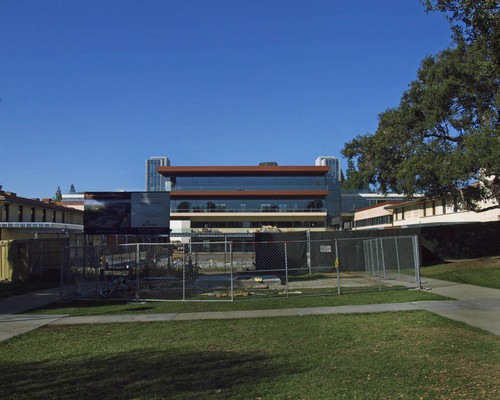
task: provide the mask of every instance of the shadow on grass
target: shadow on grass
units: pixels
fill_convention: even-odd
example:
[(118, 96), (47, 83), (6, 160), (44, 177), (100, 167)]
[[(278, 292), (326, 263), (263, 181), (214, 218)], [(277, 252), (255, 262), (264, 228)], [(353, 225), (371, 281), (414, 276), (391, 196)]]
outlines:
[(299, 373), (296, 367), (285, 365), (266, 355), (218, 351), (186, 352), (173, 350), (167, 351), (134, 350), (120, 354), (85, 357), (78, 357), (30, 363), (20, 362), (0, 363), (0, 370), (4, 371), (0, 378), (0, 398), (5, 399), (22, 399), (45, 398), (70, 399), (118, 399), (153, 398), (180, 399), (209, 398), (213, 396), (219, 398), (233, 398), (250, 393), (260, 383), (274, 381), (279, 378), (286, 379), (286, 375)]

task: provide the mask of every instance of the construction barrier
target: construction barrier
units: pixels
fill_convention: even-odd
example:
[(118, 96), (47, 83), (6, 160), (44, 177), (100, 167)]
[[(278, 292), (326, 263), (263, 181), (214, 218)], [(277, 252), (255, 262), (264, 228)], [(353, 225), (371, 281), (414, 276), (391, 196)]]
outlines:
[(237, 299), (273, 298), (312, 295), (326, 295), (410, 287), (420, 287), (420, 262), (417, 236), (399, 236), (394, 237), (348, 239), (244, 242), (222, 241), (191, 242), (187, 244), (141, 243), (110, 246), (88, 246), (68, 247), (61, 271), (61, 297), (103, 298), (118, 298), (142, 301), (233, 301)]

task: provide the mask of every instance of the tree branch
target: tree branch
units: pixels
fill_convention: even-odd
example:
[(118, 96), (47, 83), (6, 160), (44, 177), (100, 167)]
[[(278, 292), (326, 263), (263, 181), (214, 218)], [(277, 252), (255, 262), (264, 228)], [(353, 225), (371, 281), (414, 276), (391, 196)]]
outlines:
[(438, 138), (450, 141), (455, 143), (459, 143), (463, 140), (462, 139), (461, 137), (453, 137), (448, 135), (432, 134), (424, 134), (423, 137), (426, 138)]
[(497, 205), (493, 205), (488, 207), (479, 209), (480, 208), (476, 208), (471, 211), (474, 211), (476, 213), (480, 213), (500, 208), (500, 206), (498, 203)]

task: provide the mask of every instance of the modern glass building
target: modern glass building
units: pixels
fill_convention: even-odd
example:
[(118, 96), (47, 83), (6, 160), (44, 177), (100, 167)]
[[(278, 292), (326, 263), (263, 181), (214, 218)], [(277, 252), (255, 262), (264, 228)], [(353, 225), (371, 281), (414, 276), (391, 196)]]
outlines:
[(146, 172), (145, 176), (146, 184), (146, 191), (164, 191), (168, 189), (165, 185), (167, 179), (161, 175), (157, 171), (157, 167), (169, 166), (171, 161), (166, 157), (153, 157), (149, 159), (146, 159)]
[(332, 156), (321, 156), (316, 159), (315, 164), (317, 166), (329, 166), (329, 171), (325, 176), (326, 186), (329, 193), (326, 199), (327, 211), (329, 222), (327, 223), (331, 226), (341, 227), (342, 204), (341, 197), (341, 184), (340, 180), (341, 176), (340, 159)]
[(340, 220), (340, 180), (336, 185), (335, 175), (330, 174), (330, 165), (298, 166), (259, 165), (255, 166), (172, 166), (158, 167), (158, 172), (167, 179), (167, 185), (171, 191), (171, 220), (189, 220), (191, 229), (204, 231), (239, 232), (253, 231), (271, 226), (284, 230), (309, 229), (320, 230), (331, 228), (334, 215)]

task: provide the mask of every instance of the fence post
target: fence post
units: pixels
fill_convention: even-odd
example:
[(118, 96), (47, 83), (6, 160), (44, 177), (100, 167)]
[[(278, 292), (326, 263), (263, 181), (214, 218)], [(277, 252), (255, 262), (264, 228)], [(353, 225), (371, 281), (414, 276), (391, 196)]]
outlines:
[(398, 243), (398, 239), (399, 238), (395, 237), (395, 243), (396, 253), (396, 257), (398, 269), (399, 278), (401, 274), (400, 267), (399, 252)]
[(62, 253), (62, 257), (60, 271), (60, 296), (59, 300), (62, 301), (63, 297), (63, 291), (64, 273), (64, 267), (65, 261), (64, 263), (65, 257), (65, 255), (63, 251)]
[(365, 267), (366, 273), (370, 275), (371, 277), (371, 257), (370, 259), (371, 250), (369, 240), (364, 240), (363, 243), (364, 247), (365, 263)]
[(89, 244), (88, 235), (85, 235), (84, 244), (84, 248), (83, 261), (84, 259), (83, 266), (83, 274), (82, 272), (83, 277), (85, 280), (86, 282), (87, 274), (87, 268), (88, 254), (88, 250)]
[(40, 279), (44, 278), (43, 277), (43, 241), (41, 237), (40, 239)]
[(379, 286), (379, 290), (381, 290), (381, 283), (380, 268), (378, 243), (377, 239), (375, 239), (376, 257), (377, 263), (377, 267)]
[(335, 261), (335, 265), (337, 273), (337, 278), (338, 294), (340, 295), (341, 293), (340, 273), (339, 271), (340, 265), (340, 263), (338, 249), (338, 241), (339, 240), (335, 239), (335, 253), (336, 257)]
[(96, 292), (96, 301), (100, 300), (99, 299), (99, 281), (100, 263), (102, 255), (102, 247), (99, 247), (99, 251), (96, 250), (98, 249), (94, 249), (95, 253), (94, 254), (94, 266), (95, 272)]
[(288, 272), (288, 267), (287, 250), (287, 246), (286, 242), (282, 242), (284, 243), (284, 250), (285, 264), (286, 282), (286, 289), (287, 299), (289, 296), (289, 291)]
[(308, 269), (309, 269), (309, 273), (312, 274), (311, 259), (311, 247), (310, 230), (308, 230), (306, 231), (307, 241), (307, 252), (306, 256)]
[(136, 272), (135, 276), (136, 280), (136, 301), (139, 301), (139, 281), (140, 273), (139, 269), (140, 259), (140, 245), (138, 242), (136, 245), (136, 253), (135, 262)]
[(413, 236), (413, 248), (414, 256), (415, 274), (416, 282), (419, 288), (421, 288), (420, 273), (420, 262), (419, 253), (418, 238), (415, 234), (415, 236)]
[(3, 244), (1, 240), (0, 243), (0, 278), (6, 278), (6, 271), (4, 271), (4, 263), (3, 259), (4, 249), (4, 242)]
[(227, 272), (227, 244), (228, 244), (227, 240), (227, 236), (224, 236), (224, 274), (228, 273)]
[[(197, 250), (195, 253), (195, 263), (198, 267), (199, 265), (199, 253)], [(192, 257), (192, 250), (191, 241), (190, 244), (189, 253)], [(183, 248), (184, 250), (184, 247)]]
[(185, 300), (186, 296), (186, 292), (185, 294), (186, 288), (186, 278), (185, 273), (186, 257), (185, 246), (183, 246), (182, 265), (182, 285), (183, 295), (182, 300)]
[(370, 261), (371, 272), (371, 276), (375, 276), (375, 268), (376, 252), (374, 251), (373, 242), (374, 239), (370, 239), (369, 242)]
[[(71, 291), (70, 287), (71, 281), (71, 270), (70, 266), (71, 256), (71, 250), (69, 250), (67, 261), (68, 261), (67, 270), (67, 289), (69, 293)], [(77, 262), (76, 263), (76, 270), (74, 278), (74, 290), (75, 294), (78, 290), (78, 271), (79, 273), (78, 265), (79, 265), (78, 261), (78, 257), (76, 257)]]
[(380, 238), (379, 241), (380, 241), (381, 255), (381, 260), (383, 271), (384, 279), (387, 279), (386, 272), (385, 258), (384, 247), (384, 243), (382, 238)]
[(231, 291), (231, 301), (234, 301), (234, 293), (233, 274), (233, 255), (232, 242), (233, 241), (229, 242), (230, 250), (230, 277), (231, 281), (230, 285)]

